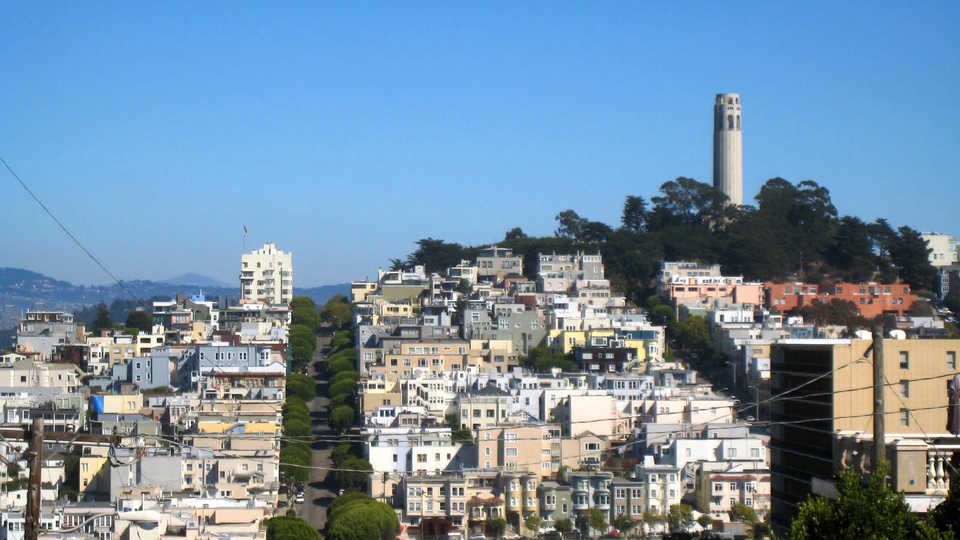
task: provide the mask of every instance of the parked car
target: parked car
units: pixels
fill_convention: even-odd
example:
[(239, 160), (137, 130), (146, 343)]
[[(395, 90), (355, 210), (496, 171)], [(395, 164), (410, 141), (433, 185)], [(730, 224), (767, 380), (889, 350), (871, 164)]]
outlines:
[(303, 492), (301, 492), (297, 494), (295, 498), (295, 502), (298, 504), (302, 504), (304, 501), (304, 496)]

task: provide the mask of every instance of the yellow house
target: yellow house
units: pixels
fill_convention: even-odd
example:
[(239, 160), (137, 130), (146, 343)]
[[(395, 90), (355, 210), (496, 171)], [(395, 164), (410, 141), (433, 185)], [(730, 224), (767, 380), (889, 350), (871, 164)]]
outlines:
[(390, 302), (384, 301), (377, 304), (380, 317), (411, 317), (414, 313), (414, 306), (408, 302)]
[(142, 332), (138, 333), (134, 340), (134, 352), (137, 357), (150, 355), (154, 348), (158, 348), (163, 346), (165, 342), (165, 337), (162, 325), (154, 325), (152, 333)]
[[(601, 346), (608, 346), (609, 341), (616, 339), (617, 334), (614, 328), (598, 328), (585, 331), (577, 330), (551, 329), (547, 341), (553, 351), (569, 355), (576, 347)], [(659, 346), (657, 340), (649, 340), (629, 338), (623, 340), (622, 347), (633, 349), (638, 362), (643, 363), (650, 357), (656, 357), (659, 353)]]
[(571, 330), (553, 329), (548, 336), (548, 343), (553, 350), (565, 354), (570, 354), (575, 347), (583, 347), (586, 343), (586, 332), (579, 330)]
[(95, 413), (118, 414), (138, 414), (143, 407), (143, 395), (139, 393), (134, 394), (97, 394), (90, 397)]
[(107, 467), (109, 447), (97, 445), (84, 445), (79, 461), (78, 492), (82, 498), (92, 497), (109, 492), (109, 476)]
[(649, 342), (641, 339), (624, 339), (624, 347), (632, 349), (635, 351), (637, 361), (642, 364), (642, 363), (646, 362)]
[(275, 422), (264, 420), (239, 421), (236, 416), (203, 415), (196, 421), (197, 434), (189, 437), (190, 443), (196, 447), (216, 449), (230, 448), (238, 450), (245, 449), (267, 449), (274, 448), (278, 442), (276, 435), (280, 433), (280, 426)]

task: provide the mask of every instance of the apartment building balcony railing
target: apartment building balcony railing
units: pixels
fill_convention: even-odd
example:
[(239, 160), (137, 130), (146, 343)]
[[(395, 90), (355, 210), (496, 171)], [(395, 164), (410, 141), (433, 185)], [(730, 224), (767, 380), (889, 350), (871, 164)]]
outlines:
[(939, 450), (935, 448), (928, 451), (927, 478), (926, 493), (930, 495), (945, 495), (949, 492), (950, 482), (949, 465), (953, 452), (952, 450)]

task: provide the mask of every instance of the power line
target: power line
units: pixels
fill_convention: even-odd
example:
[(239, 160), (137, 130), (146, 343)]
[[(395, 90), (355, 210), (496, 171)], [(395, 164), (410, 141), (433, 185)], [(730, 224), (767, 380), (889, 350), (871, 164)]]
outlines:
[(0, 161), (8, 171), (28, 194), (75, 244), (102, 270), (112, 279), (132, 298), (137, 298), (116, 275), (112, 272), (86, 247), (81, 242), (29, 187), (7, 162), (0, 156)]

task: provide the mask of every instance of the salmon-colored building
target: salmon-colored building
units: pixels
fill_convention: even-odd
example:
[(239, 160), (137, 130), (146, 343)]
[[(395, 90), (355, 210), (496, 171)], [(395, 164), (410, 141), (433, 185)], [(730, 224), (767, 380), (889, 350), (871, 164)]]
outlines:
[(693, 305), (712, 306), (716, 300), (725, 300), (729, 303), (758, 305), (762, 302), (763, 291), (761, 283), (742, 283), (741, 278), (734, 278), (722, 277), (713, 282), (672, 283), (665, 286), (667, 297), (672, 302), (689, 306)]
[(873, 282), (853, 283), (839, 282), (827, 287), (822, 287), (816, 284), (797, 282), (779, 283), (767, 282), (764, 286), (764, 298), (766, 307), (783, 312), (794, 311), (817, 302), (829, 303), (833, 300), (849, 301), (855, 304), (863, 317), (872, 318), (887, 313), (903, 314), (910, 311), (918, 297), (911, 293), (909, 284), (903, 283), (884, 284)]

